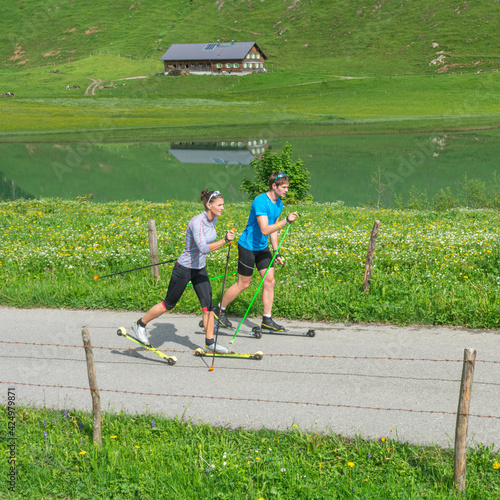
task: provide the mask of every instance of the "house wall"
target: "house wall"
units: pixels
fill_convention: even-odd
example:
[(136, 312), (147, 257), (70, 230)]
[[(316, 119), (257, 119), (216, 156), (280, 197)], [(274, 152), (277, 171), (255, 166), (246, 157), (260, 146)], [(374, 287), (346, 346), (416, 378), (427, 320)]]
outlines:
[(198, 61), (164, 61), (164, 71), (167, 73), (172, 70), (182, 70), (192, 72), (233, 73), (244, 73), (261, 71), (265, 71), (265, 61), (260, 52), (254, 46), (244, 59), (240, 61)]

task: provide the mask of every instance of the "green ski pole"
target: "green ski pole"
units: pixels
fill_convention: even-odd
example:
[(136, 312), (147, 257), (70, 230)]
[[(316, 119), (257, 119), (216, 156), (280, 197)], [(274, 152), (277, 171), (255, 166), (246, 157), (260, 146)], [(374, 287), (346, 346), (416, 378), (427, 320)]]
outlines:
[(284, 240), (288, 232), (290, 226), (289, 224), (284, 234), (280, 241), (280, 242), (264, 275), (260, 282), (256, 292), (253, 297), (248, 308), (243, 317), (237, 328), (235, 334), (229, 344), (233, 344), (236, 337), (253, 304), (254, 301), (264, 282), (266, 276), (275, 259)]
[[(210, 278), (209, 277), (209, 281), (210, 281), (227, 276), (231, 276), (232, 275), (237, 274), (237, 271), (232, 272), (227, 274), (224, 274)], [(192, 286), (192, 285), (191, 281), (187, 286), (187, 287)]]

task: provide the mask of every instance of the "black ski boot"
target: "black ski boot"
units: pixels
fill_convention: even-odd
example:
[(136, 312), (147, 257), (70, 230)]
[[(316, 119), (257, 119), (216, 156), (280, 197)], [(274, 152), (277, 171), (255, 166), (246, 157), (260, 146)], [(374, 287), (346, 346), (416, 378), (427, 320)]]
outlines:
[(221, 311), (219, 306), (216, 306), (213, 311), (215, 320), (215, 326), (219, 323), (224, 327), (228, 328), (232, 328), (232, 323), (228, 320), (226, 316), (225, 311), (223, 312)]
[(274, 322), (272, 318), (263, 317), (263, 319), (261, 325), (261, 329), (263, 332), (267, 331), (282, 332), (286, 331), (285, 327), (281, 326)]

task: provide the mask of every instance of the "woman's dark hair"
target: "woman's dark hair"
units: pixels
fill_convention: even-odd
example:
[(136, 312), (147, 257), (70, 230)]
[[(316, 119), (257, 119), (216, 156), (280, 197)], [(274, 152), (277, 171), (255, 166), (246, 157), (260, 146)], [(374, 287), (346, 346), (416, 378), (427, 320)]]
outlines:
[(200, 198), (206, 209), (207, 207), (207, 203), (212, 202), (217, 199), (219, 198), (223, 198), (222, 194), (218, 191), (202, 190)]

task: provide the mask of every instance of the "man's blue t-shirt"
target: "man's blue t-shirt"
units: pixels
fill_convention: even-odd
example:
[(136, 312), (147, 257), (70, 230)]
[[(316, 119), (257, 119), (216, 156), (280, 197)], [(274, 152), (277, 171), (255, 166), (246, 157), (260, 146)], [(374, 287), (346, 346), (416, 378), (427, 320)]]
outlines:
[(275, 224), (283, 209), (283, 202), (278, 198), (276, 203), (272, 202), (266, 192), (255, 198), (252, 203), (249, 217), (246, 228), (241, 235), (238, 241), (240, 245), (248, 250), (257, 251), (265, 249), (268, 245), (268, 236), (264, 236), (257, 221), (257, 216), (267, 216), (269, 225)]

